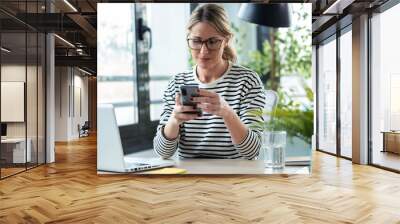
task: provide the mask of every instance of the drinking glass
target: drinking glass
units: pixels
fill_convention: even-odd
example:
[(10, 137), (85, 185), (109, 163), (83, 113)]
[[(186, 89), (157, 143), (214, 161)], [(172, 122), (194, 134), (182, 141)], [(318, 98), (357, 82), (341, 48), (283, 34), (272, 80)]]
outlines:
[(265, 131), (263, 134), (263, 140), (262, 145), (264, 152), (264, 162), (266, 166), (266, 167), (273, 168), (284, 168), (285, 164), (285, 158), (286, 136), (286, 132), (284, 131)]

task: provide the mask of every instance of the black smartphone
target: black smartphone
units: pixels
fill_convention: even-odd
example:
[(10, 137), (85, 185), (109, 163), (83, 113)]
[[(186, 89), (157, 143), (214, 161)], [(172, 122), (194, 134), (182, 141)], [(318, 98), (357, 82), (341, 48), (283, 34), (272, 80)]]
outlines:
[(196, 108), (197, 104), (190, 99), (193, 97), (197, 97), (199, 96), (198, 92), (199, 88), (198, 85), (183, 85), (180, 87), (181, 99), (181, 104), (185, 106), (194, 106), (192, 107), (196, 109), (196, 111), (186, 112), (184, 113), (196, 114), (199, 116), (203, 115), (202, 114), (202, 110), (200, 108)]
[(196, 106), (196, 103), (191, 100), (192, 97), (196, 97), (199, 96), (198, 91), (199, 90), (198, 85), (183, 85), (180, 87), (181, 97), (181, 104), (185, 106)]

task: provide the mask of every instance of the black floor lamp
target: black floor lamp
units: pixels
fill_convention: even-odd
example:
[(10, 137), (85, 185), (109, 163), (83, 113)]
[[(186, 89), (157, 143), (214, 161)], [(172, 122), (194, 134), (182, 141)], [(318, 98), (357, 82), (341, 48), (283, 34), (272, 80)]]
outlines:
[[(270, 78), (273, 84), (276, 77), (275, 58), (275, 33), (277, 28), (290, 27), (291, 23), (291, 18), (289, 6), (287, 3), (275, 3), (271, 4), (253, 3), (243, 3), (239, 10), (238, 17), (248, 22), (264, 26), (270, 27), (270, 36), (271, 56), (271, 60)], [(272, 90), (277, 90), (277, 86), (271, 86)]]

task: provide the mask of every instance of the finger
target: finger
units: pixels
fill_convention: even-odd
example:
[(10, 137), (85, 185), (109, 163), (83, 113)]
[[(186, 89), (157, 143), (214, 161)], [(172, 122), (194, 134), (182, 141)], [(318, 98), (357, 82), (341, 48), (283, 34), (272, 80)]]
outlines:
[(175, 99), (175, 105), (181, 105), (181, 94), (179, 93), (177, 93)]
[(212, 104), (206, 103), (202, 103), (198, 105), (198, 108), (200, 108), (207, 112), (214, 111), (216, 108), (216, 106)]
[(203, 89), (199, 89), (199, 95), (201, 96), (210, 97), (214, 97), (218, 95), (217, 93)]
[(216, 99), (215, 98), (207, 97), (193, 97), (192, 101), (198, 103), (215, 103), (216, 101)]
[(184, 112), (191, 112), (196, 111), (197, 105), (195, 109), (193, 106), (186, 106), (180, 105), (176, 107), (176, 111), (179, 113)]
[(189, 112), (196, 111), (197, 105), (196, 107), (192, 106), (182, 106), (181, 108), (181, 112)]
[(189, 121), (187, 120), (192, 120), (198, 118), (198, 115), (196, 114), (182, 113), (178, 113), (177, 116), (178, 119), (180, 120)]

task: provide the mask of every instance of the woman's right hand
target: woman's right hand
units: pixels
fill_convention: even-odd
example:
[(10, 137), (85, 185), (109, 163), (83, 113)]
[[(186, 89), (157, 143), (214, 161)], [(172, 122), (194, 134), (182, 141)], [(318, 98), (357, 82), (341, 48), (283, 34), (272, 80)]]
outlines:
[(195, 119), (199, 117), (198, 112), (197, 114), (198, 110), (193, 106), (185, 106), (181, 104), (181, 97), (180, 93), (177, 93), (176, 95), (175, 102), (175, 106), (170, 118), (171, 121), (178, 125), (182, 124), (183, 122)]

